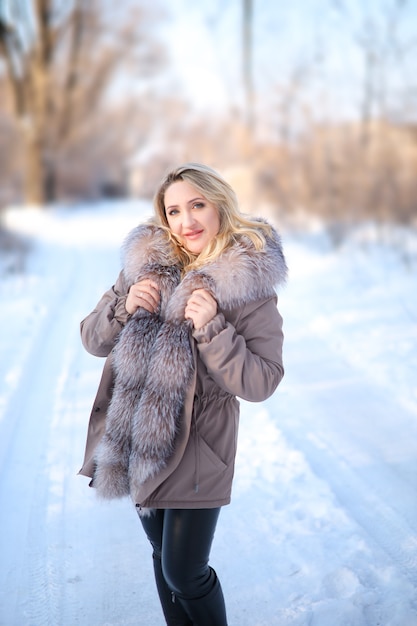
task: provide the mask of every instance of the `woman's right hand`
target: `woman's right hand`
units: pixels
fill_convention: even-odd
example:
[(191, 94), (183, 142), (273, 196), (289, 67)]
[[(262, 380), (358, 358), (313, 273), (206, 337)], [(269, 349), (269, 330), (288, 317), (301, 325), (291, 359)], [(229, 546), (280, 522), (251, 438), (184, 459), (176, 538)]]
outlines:
[(160, 300), (160, 294), (158, 285), (150, 279), (144, 279), (132, 285), (129, 290), (125, 305), (127, 312), (132, 316), (140, 306), (151, 313), (155, 313), (158, 308)]

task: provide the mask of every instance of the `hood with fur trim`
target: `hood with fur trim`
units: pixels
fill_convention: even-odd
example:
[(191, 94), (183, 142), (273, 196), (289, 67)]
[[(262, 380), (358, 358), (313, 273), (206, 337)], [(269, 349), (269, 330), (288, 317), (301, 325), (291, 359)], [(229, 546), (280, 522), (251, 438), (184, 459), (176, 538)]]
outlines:
[(141, 485), (164, 468), (173, 451), (186, 393), (194, 370), (194, 363), (191, 345), (191, 321), (183, 319), (187, 300), (195, 289), (205, 288), (212, 293), (218, 304), (219, 310), (225, 310), (274, 295), (276, 288), (285, 282), (287, 270), (279, 235), (272, 228), (272, 236), (267, 238), (265, 247), (258, 252), (249, 238), (242, 236), (218, 258), (203, 267), (189, 272), (181, 280), (181, 271), (173, 254), (172, 246), (164, 230), (154, 225), (149, 224), (136, 227), (125, 240), (122, 256), (124, 274), (129, 285), (145, 278), (151, 278), (159, 285), (161, 298), (159, 310), (154, 315), (139, 307), (121, 332), (114, 350), (114, 363), (115, 383), (106, 423), (106, 431), (97, 450), (94, 483), (99, 495), (105, 498), (114, 498), (130, 495), (134, 502)]

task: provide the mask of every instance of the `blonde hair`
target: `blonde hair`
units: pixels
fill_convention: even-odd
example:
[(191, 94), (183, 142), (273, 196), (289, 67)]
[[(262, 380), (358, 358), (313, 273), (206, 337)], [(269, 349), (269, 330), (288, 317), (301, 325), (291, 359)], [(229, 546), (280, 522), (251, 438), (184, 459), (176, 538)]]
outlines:
[[(198, 268), (215, 259), (241, 236), (245, 236), (250, 239), (257, 250), (263, 249), (265, 242), (265, 237), (271, 235), (271, 228), (267, 223), (257, 221), (245, 216), (240, 212), (236, 195), (231, 186), (213, 169), (205, 165), (197, 163), (186, 163), (168, 172), (162, 180), (154, 196), (155, 223), (166, 231), (176, 254), (184, 271)], [(196, 189), (210, 202), (215, 205), (219, 213), (220, 225), (218, 234), (198, 255), (194, 255), (185, 249), (169, 228), (165, 210), (165, 194), (170, 185), (179, 181), (186, 181)]]

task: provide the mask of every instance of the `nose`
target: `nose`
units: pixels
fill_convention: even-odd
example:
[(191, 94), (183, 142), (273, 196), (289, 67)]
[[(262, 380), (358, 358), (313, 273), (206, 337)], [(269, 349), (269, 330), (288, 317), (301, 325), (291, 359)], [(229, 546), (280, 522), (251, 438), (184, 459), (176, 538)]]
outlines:
[(195, 223), (195, 219), (193, 214), (191, 210), (187, 209), (184, 211), (182, 223), (183, 228), (191, 228)]

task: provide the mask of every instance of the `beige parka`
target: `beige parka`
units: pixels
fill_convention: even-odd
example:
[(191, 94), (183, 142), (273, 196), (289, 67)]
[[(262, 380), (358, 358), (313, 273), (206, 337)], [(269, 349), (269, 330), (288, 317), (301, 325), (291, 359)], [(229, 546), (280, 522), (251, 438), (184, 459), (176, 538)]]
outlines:
[[(190, 330), (190, 342), (194, 364), (192, 377), (187, 389), (181, 417), (175, 438), (174, 449), (165, 467), (154, 476), (144, 482), (135, 494), (134, 500), (138, 508), (208, 508), (221, 506), (230, 503), (238, 434), (239, 408), (238, 397), (251, 402), (261, 402), (273, 393), (283, 377), (282, 350), (283, 341), (282, 320), (277, 308), (277, 296), (273, 294), (266, 297), (253, 299), (244, 297), (239, 305), (231, 307), (219, 307), (218, 314), (200, 330)], [(83, 465), (79, 473), (92, 478), (90, 485), (94, 486), (95, 458), (97, 447), (102, 439), (106, 428), (106, 416), (112, 396), (114, 384), (113, 354), (119, 335), (130, 319), (125, 307), (128, 291), (135, 278), (123, 269), (114, 286), (105, 293), (95, 308), (81, 323), (82, 342), (87, 351), (96, 356), (106, 358), (101, 380), (91, 413)], [(237, 277), (244, 292), (245, 276)], [(284, 259), (281, 274), (285, 275), (286, 268)]]

